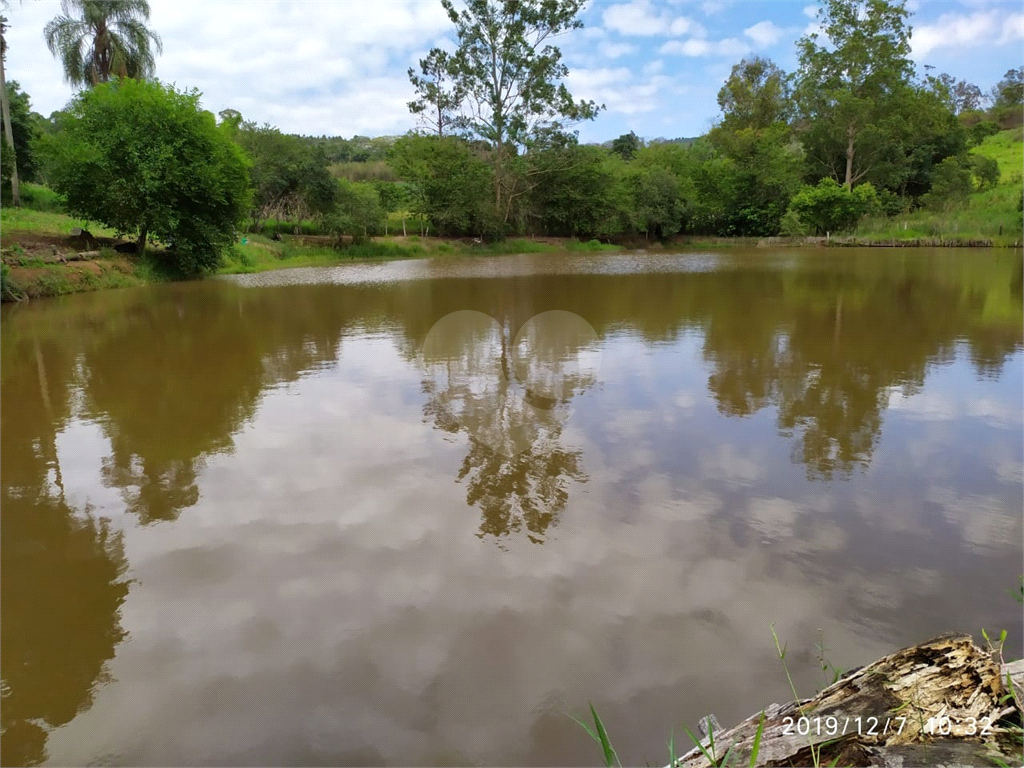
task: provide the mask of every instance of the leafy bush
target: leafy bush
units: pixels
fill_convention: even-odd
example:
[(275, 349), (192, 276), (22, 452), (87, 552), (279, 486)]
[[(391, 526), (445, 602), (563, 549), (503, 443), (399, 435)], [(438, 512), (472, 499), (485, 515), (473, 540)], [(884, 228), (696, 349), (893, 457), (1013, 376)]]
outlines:
[(987, 120), (983, 120), (970, 127), (969, 134), (971, 144), (975, 146), (979, 145), (988, 137), (999, 133), (1001, 129), (996, 121)]
[(910, 209), (912, 201), (890, 190), (884, 189), (878, 193), (878, 200), (881, 213), (887, 216), (896, 216), (904, 213)]
[(968, 159), (969, 165), (973, 176), (977, 183), (977, 188), (979, 191), (997, 186), (1000, 178), (1000, 172), (998, 163), (995, 159), (976, 154), (971, 154)]
[(926, 207), (934, 209), (943, 209), (964, 203), (974, 188), (972, 169), (972, 160), (963, 154), (944, 159), (934, 170), (931, 191), (921, 198)]
[(183, 92), (157, 82), (120, 79), (78, 93), (65, 113), (60, 133), (46, 137), (43, 145), (53, 189), (65, 197), (68, 213), (101, 223), (122, 233), (138, 236), (141, 253), (150, 234), (166, 244), (168, 267), (190, 277), (218, 267), (224, 251), (235, 241), (235, 228), (248, 211), (250, 199), (246, 158), (225, 129), (217, 127), (214, 116), (200, 108), (198, 90)]
[(798, 216), (798, 220), (817, 234), (840, 232), (851, 228), (864, 216), (880, 212), (881, 206), (877, 192), (870, 183), (859, 185), (851, 191), (841, 186), (833, 178), (827, 177), (820, 180), (816, 186), (804, 186), (791, 200), (789, 210)]
[(382, 227), (385, 216), (376, 188), (371, 183), (361, 182), (351, 182), (346, 179), (338, 179), (337, 209), (323, 218), (323, 225), (326, 230), (340, 235), (345, 234), (351, 235), (356, 243), (378, 232)]
[(808, 235), (808, 229), (801, 219), (798, 213), (793, 208), (789, 208), (780, 223), (780, 234), (783, 236), (794, 237)]

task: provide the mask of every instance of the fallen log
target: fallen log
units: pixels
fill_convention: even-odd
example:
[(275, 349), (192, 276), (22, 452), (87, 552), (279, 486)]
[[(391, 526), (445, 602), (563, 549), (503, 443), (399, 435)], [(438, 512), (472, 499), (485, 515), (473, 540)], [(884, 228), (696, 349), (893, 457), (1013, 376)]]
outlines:
[(85, 251), (64, 256), (64, 260), (69, 261), (75, 261), (96, 259), (101, 257), (102, 252), (98, 250), (91, 251)]
[(731, 729), (713, 733), (673, 764), (675, 768), (704, 768), (714, 765), (749, 765), (757, 743), (756, 766), (854, 765), (858, 766), (967, 765), (1023, 765), (1020, 702), (1009, 689), (1008, 675), (1018, 696), (1024, 688), (1024, 665), (1001, 667), (990, 654), (977, 647), (968, 635), (944, 635), (916, 646), (897, 651), (838, 680), (812, 698), (769, 707)]

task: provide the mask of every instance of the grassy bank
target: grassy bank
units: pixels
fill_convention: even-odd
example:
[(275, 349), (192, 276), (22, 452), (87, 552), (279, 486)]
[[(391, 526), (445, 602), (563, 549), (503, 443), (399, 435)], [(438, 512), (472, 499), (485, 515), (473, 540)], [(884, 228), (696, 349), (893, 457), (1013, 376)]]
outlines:
[(884, 243), (894, 241), (942, 241), (942, 244), (969, 245), (988, 240), (993, 246), (1019, 246), (1022, 241), (1022, 215), (1019, 209), (1022, 192), (1022, 170), (1024, 166), (1024, 128), (1015, 128), (989, 137), (971, 152), (996, 160), (1000, 170), (999, 184), (994, 188), (973, 193), (964, 204), (944, 211), (918, 210), (908, 214), (885, 217), (875, 217), (861, 222), (852, 236), (859, 244)]
[[(60, 295), (103, 288), (131, 286), (176, 279), (162, 264), (160, 249), (148, 249), (144, 257), (114, 250), (125, 241), (114, 239), (114, 232), (59, 213), (21, 208), (4, 208), (0, 213), (0, 250), (4, 263), (2, 292), (4, 301)], [(619, 251), (621, 246), (556, 238), (531, 239), (517, 238), (494, 243), (483, 243), (470, 239), (442, 239), (415, 235), (372, 238), (367, 242), (338, 245), (329, 237), (282, 235), (280, 240), (253, 234), (244, 236), (228, 253), (217, 274), (242, 274), (289, 268), (330, 266), (358, 261), (389, 260), (456, 255), (495, 255), (499, 254)], [(78, 229), (88, 229), (92, 239), (71, 234)], [(83, 250), (95, 254), (87, 259), (75, 260)]]

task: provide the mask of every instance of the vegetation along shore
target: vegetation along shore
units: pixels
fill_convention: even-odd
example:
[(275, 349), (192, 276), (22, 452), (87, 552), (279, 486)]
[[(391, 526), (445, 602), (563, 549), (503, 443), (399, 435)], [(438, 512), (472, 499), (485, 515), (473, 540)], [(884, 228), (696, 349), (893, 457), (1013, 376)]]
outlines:
[[(29, 97), (13, 79), (4, 88), (3, 210), (0, 218), (4, 301), (106, 287), (362, 259), (474, 253), (677, 248), (741, 245), (1017, 246), (1021, 245), (1024, 69), (1011, 69), (989, 92), (948, 75), (916, 71), (910, 57), (911, 14), (901, 2), (868, 3), (828, 0), (817, 9), (820, 31), (797, 40), (798, 69), (788, 73), (761, 56), (738, 61), (717, 96), (722, 114), (708, 134), (694, 138), (644, 140), (632, 132), (601, 144), (581, 144), (571, 125), (598, 117), (604, 106), (574, 99), (562, 83), (568, 72), (557, 48), (545, 53), (531, 41), (580, 27), (578, 3), (560, 2), (522, 12), (497, 51), (479, 42), (494, 21), (492, 4), (478, 0), (461, 11), (446, 3), (458, 45), (454, 55), (434, 48), (409, 75), (417, 97), (409, 106), (421, 126), (404, 136), (352, 137), (291, 135), (246, 119), (237, 110), (204, 111), (199, 92), (162, 84), (155, 77), (156, 33), (135, 26), (134, 58), (84, 63), (65, 33), (85, 34), (95, 20), (60, 16), (46, 29), (47, 41), (70, 81), (83, 88), (64, 109), (45, 117), (32, 111)], [(494, 74), (517, 71), (503, 97), (486, 87)], [(111, 30), (125, 9), (109, 7)], [(132, 13), (148, 11), (145, 3), (134, 2)]]

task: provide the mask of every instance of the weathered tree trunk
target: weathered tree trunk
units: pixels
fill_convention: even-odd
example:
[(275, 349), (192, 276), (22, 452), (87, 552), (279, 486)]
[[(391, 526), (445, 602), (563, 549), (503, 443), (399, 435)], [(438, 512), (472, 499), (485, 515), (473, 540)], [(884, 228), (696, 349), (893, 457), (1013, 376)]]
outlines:
[[(975, 646), (968, 635), (947, 635), (896, 652), (847, 675), (812, 698), (769, 707), (730, 730), (713, 733), (715, 765), (732, 749), (728, 765), (750, 765), (756, 736), (763, 718), (763, 731), (756, 760), (758, 766), (852, 765), (865, 766), (962, 764), (967, 765), (992, 764), (993, 758), (1009, 765), (1021, 765), (1021, 737), (1005, 719), (1022, 715), (1005, 686), (1005, 676), (1023, 674), (1024, 668), (1002, 670), (990, 654)], [(696, 747), (674, 763), (676, 768), (703, 768), (713, 763)], [(705, 738), (701, 745), (710, 752), (710, 739)]]
[(847, 135), (848, 141), (846, 151), (846, 165), (844, 186), (848, 190), (852, 189), (853, 163), (855, 152), (855, 139), (856, 131), (855, 127), (852, 123), (847, 130)]
[(143, 227), (140, 232), (139, 239), (137, 245), (137, 254), (141, 257), (144, 253), (148, 236), (148, 227)]
[(12, 174), (11, 178), (12, 194), (12, 205), (20, 208), (20, 187), (17, 166), (17, 161), (10, 115), (10, 107), (6, 83), (5, 67), (6, 41), (4, 34), (5, 30), (5, 24), (0, 23), (0, 107), (7, 146), (3, 151), (10, 152), (12, 160)]

